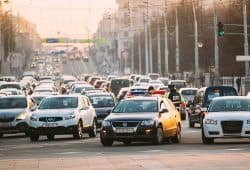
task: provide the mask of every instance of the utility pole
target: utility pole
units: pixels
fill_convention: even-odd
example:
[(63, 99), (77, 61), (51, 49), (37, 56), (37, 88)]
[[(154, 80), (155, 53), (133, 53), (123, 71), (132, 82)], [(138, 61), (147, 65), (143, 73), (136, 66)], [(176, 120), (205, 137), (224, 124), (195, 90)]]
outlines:
[[(247, 0), (243, 0), (243, 16), (244, 32), (244, 55), (247, 56), (248, 56), (249, 52), (248, 37), (248, 32), (247, 28), (248, 30), (247, 26), (248, 28), (247, 19)], [(245, 65), (245, 76), (249, 75), (248, 74), (249, 68), (249, 64), (246, 60)]]
[(141, 36), (139, 32), (138, 39), (138, 48), (139, 62), (139, 74), (142, 74), (142, 57), (141, 44)]
[(164, 32), (165, 48), (165, 76), (168, 76), (169, 72), (169, 66), (168, 57), (169, 53), (168, 48), (168, 29), (166, 19), (166, 1), (164, 0), (164, 6), (165, 10), (164, 15)]
[(216, 79), (215, 83), (217, 84), (217, 79), (219, 76), (219, 55), (218, 40), (218, 33), (217, 22), (218, 24), (217, 15), (216, 4), (216, 0), (213, 0), (214, 17), (214, 56), (215, 64), (214, 62), (215, 66), (214, 64), (215, 68), (215, 81)]
[(160, 26), (159, 19), (157, 19), (157, 48), (158, 62), (158, 72), (161, 76), (161, 42), (159, 41), (161, 41), (160, 37), (161, 39), (160, 34)]
[(195, 34), (194, 38), (195, 44), (194, 42), (195, 47), (194, 51), (195, 49), (195, 87), (200, 87), (200, 82), (199, 67), (199, 58), (198, 43), (198, 26), (197, 22), (196, 11), (193, 0), (192, 0), (192, 4), (194, 19), (194, 36)]
[(175, 10), (176, 14), (176, 73), (179, 73), (180, 71), (180, 59), (179, 56), (180, 58), (179, 51), (179, 30), (178, 15), (178, 10), (176, 5), (176, 12)]
[[(149, 62), (148, 47), (148, 25), (147, 21), (148, 17), (147, 19), (148, 15), (147, 17), (148, 13), (148, 11), (147, 12), (147, 13), (144, 14), (146, 14), (144, 20), (144, 24), (145, 40), (145, 66), (146, 64), (145, 69), (145, 74), (148, 74), (149, 72)], [(146, 2), (146, 10), (148, 10), (148, 6), (148, 0)]]
[(149, 38), (149, 72), (153, 73), (151, 72), (153, 72), (153, 68), (152, 59), (153, 61), (152, 56), (152, 36), (151, 27), (151, 23), (149, 19), (149, 27), (148, 32), (149, 30), (149, 36), (148, 34)]

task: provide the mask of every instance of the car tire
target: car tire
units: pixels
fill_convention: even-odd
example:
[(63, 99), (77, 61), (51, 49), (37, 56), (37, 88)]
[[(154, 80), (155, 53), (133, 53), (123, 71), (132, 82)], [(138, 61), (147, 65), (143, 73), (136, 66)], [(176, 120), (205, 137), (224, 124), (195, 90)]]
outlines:
[(214, 138), (209, 138), (205, 136), (203, 126), (202, 129), (202, 140), (203, 144), (213, 144), (214, 142)]
[(156, 134), (154, 139), (153, 140), (153, 144), (159, 145), (163, 143), (164, 141), (164, 135), (162, 127), (158, 127), (156, 131)]
[(181, 129), (180, 125), (177, 126), (176, 135), (172, 138), (172, 142), (175, 143), (180, 143), (181, 141)]
[(131, 140), (127, 139), (126, 139), (122, 141), (124, 145), (129, 146), (131, 144)]
[(111, 139), (105, 139), (101, 137), (100, 139), (103, 146), (112, 146), (113, 144), (113, 140)]
[(79, 139), (83, 138), (83, 128), (82, 123), (80, 120), (75, 128), (75, 132), (73, 134), (74, 139)]
[(30, 134), (30, 140), (34, 142), (38, 141), (39, 137), (39, 135), (37, 134)]
[(89, 132), (88, 133), (89, 137), (96, 137), (97, 133), (97, 124), (95, 119), (92, 124), (92, 126)]
[(2, 138), (4, 134), (2, 133), (0, 133), (0, 138)]
[(181, 120), (186, 120), (186, 112), (183, 114), (182, 112), (181, 115)]
[(190, 128), (194, 128), (195, 124), (193, 121), (192, 123), (190, 117), (189, 119), (189, 126)]
[(47, 137), (48, 140), (51, 141), (55, 139), (55, 135), (53, 134), (48, 134)]

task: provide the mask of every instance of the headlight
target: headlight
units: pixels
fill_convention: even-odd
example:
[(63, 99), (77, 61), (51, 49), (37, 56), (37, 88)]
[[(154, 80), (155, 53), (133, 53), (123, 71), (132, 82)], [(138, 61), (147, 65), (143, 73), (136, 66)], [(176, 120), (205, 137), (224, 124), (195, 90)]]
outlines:
[(205, 122), (205, 124), (208, 124), (217, 125), (217, 120), (211, 119), (206, 119)]
[(154, 124), (154, 120), (145, 120), (141, 122), (141, 125), (147, 126), (152, 125)]
[(17, 116), (16, 120), (22, 120), (26, 118), (26, 113), (23, 112), (21, 113)]
[(250, 124), (250, 118), (248, 121), (247, 119), (247, 124)]
[(33, 114), (30, 118), (31, 121), (38, 121), (38, 117), (34, 115)]
[(70, 115), (65, 116), (65, 120), (75, 119), (73, 118), (77, 117), (73, 114), (70, 114)]
[(106, 120), (104, 120), (102, 121), (102, 125), (103, 127), (107, 126), (111, 126), (111, 122)]

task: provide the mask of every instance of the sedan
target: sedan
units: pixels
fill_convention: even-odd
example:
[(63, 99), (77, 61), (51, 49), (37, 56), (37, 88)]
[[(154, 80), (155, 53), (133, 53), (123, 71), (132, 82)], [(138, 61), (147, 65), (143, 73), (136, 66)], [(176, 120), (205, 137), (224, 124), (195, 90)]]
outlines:
[(232, 97), (218, 97), (213, 99), (206, 115), (203, 121), (202, 132), (202, 140), (204, 144), (210, 144), (214, 143), (214, 139), (219, 138), (250, 138), (250, 114), (249, 116), (250, 108), (250, 97), (240, 96), (236, 96)]
[(171, 138), (174, 143), (179, 143), (181, 139), (181, 122), (180, 115), (171, 101), (167, 99), (163, 98), (159, 96), (155, 96), (151, 97), (138, 97), (130, 98), (120, 101), (112, 111), (110, 115), (103, 120), (100, 135), (100, 139), (103, 146), (111, 146), (113, 143), (113, 141), (122, 141), (126, 145), (130, 144), (133, 141), (149, 141), (155, 144), (161, 144), (165, 141), (163, 140)]

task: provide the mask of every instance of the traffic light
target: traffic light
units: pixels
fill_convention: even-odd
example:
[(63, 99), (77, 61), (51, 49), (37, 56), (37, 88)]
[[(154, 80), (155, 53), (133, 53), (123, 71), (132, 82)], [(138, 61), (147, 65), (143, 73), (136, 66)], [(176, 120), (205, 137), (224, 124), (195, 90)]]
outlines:
[(222, 22), (218, 22), (217, 27), (218, 25), (218, 35), (219, 37), (223, 37), (225, 33), (224, 30), (224, 24)]

